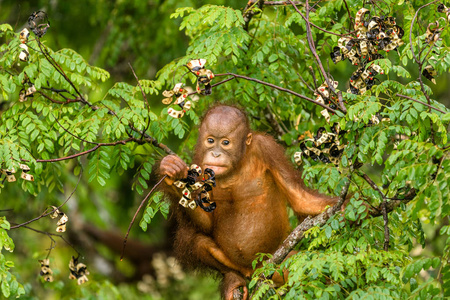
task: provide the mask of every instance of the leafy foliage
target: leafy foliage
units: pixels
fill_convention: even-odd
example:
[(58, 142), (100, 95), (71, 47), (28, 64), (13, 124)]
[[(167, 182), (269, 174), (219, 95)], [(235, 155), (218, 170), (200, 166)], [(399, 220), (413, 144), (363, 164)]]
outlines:
[(5, 250), (12, 252), (15, 246), (13, 241), (8, 235), (7, 230), (10, 230), (10, 224), (3, 216), (0, 220), (0, 272), (1, 291), (4, 297), (7, 298), (11, 296), (17, 296), (24, 295), (25, 291), (22, 285), (18, 283), (15, 276), (11, 274), (9, 270), (14, 267), (14, 262), (7, 260), (3, 253), (1, 253)]
[[(298, 137), (328, 124), (320, 113), (322, 108), (291, 93), (285, 93), (273, 85), (313, 98), (315, 88), (324, 82), (306, 37), (306, 21), (289, 5), (264, 7), (250, 22), (246, 32), (247, 13), (238, 2), (213, 1), (200, 7), (193, 1), (158, 1), (154, 10), (145, 10), (147, 1), (95, 1), (99, 9), (89, 22), (104, 25), (103, 50), (94, 60), (112, 71), (96, 67), (88, 57), (96, 46), (91, 42), (88, 53), (62, 36), (57, 44), (53, 25), (40, 41), (33, 34), (28, 39), (29, 57), (27, 62), (19, 61), (19, 35), (10, 24), (0, 24), (0, 169), (17, 170), (26, 162), (35, 178), (34, 182), (18, 179), (14, 184), (0, 179), (0, 191), (5, 209), (14, 209), (14, 213), (0, 219), (0, 271), (1, 291), (4, 297), (33, 295), (31, 276), (15, 274), (14, 263), (4, 256), (3, 249), (12, 251), (21, 235), (10, 235), (10, 220), (20, 222), (35, 218), (46, 207), (67, 198), (64, 192), (74, 186), (77, 208), (70, 206), (66, 214), (81, 212), (83, 218), (100, 226), (126, 227), (138, 201), (155, 182), (157, 161), (170, 149), (190, 162), (200, 114), (216, 101), (237, 104), (245, 108), (251, 119), (253, 128), (273, 135), (286, 146), (288, 155), (298, 151)], [(304, 160), (303, 177), (306, 183), (324, 193), (338, 196), (349, 179), (352, 197), (343, 214), (332, 216), (324, 226), (311, 228), (297, 247), (298, 252), (279, 265), (269, 264), (263, 254), (255, 262), (256, 271), (249, 285), (254, 290), (253, 299), (407, 299), (443, 298), (450, 296), (450, 205), (449, 200), (450, 172), (448, 130), (450, 115), (445, 99), (447, 74), (450, 67), (450, 38), (445, 14), (436, 12), (437, 3), (384, 1), (371, 8), (380, 15), (402, 11), (394, 17), (405, 31), (404, 46), (376, 62), (386, 71), (371, 90), (359, 96), (342, 92), (346, 110), (331, 116), (331, 123), (337, 122), (344, 133), (340, 138), (345, 147), (338, 167)], [(339, 37), (316, 28), (342, 35), (351, 35), (353, 16), (364, 3), (352, 0), (321, 3), (310, 12), (314, 48), (328, 72), (339, 82), (338, 91), (348, 90), (345, 84), (353, 70), (343, 63), (334, 66), (328, 56)], [(195, 75), (186, 73), (184, 66), (192, 58), (204, 58), (216, 75), (213, 83), (232, 77), (231, 73), (266, 82), (262, 84), (242, 78), (214, 87), (212, 97), (200, 97), (182, 119), (172, 119), (161, 104), (161, 92), (178, 82), (195, 83)], [(159, 215), (168, 218), (170, 209), (159, 192), (150, 198), (140, 223), (141, 228), (161, 239)], [(137, 293), (127, 287), (114, 288), (109, 281), (93, 279), (94, 283), (76, 293), (81, 297), (92, 293), (106, 297)], [(384, 250), (386, 224), (382, 217), (371, 217), (363, 203), (375, 209), (384, 204), (396, 204), (388, 215), (389, 251)], [(433, 43), (426, 43), (426, 26), (437, 19), (441, 25), (439, 39)], [(272, 289), (270, 275), (284, 269), (289, 270), (289, 278), (283, 286)], [(436, 70), (437, 85), (430, 86), (420, 72), (428, 64)], [(42, 256), (42, 244), (30, 242), (29, 250), (22, 250), (26, 258)], [(65, 283), (58, 280), (44, 285), (59, 295)], [(137, 82), (121, 53), (130, 53), (131, 64), (139, 77)], [(19, 96), (31, 87), (37, 89), (22, 102)], [(117, 75), (120, 64), (127, 66), (122, 75)], [(256, 285), (261, 274), (266, 275), (262, 285)], [(376, 114), (381, 122), (374, 124), (371, 119)], [(185, 285), (194, 290), (198, 287), (191, 282)], [(11, 259), (16, 262), (20, 254), (14, 253)], [(112, 259), (118, 258), (113, 254), (102, 254)], [(365, 179), (365, 175), (373, 179), (373, 184)], [(412, 190), (413, 199), (406, 197)]]

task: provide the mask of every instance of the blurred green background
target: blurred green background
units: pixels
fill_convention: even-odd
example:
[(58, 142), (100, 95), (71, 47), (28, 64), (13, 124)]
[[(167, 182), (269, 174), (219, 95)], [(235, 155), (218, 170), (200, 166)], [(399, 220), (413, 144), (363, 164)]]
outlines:
[[(13, 271), (19, 282), (27, 282), (25, 299), (59, 299), (72, 298), (95, 299), (218, 299), (217, 282), (212, 274), (187, 274), (175, 268), (171, 254), (174, 221), (169, 213), (168, 221), (158, 214), (153, 220), (147, 232), (143, 232), (136, 223), (130, 234), (129, 251), (135, 250), (134, 259), (120, 260), (121, 240), (138, 205), (143, 198), (131, 189), (136, 169), (131, 168), (122, 175), (112, 174), (107, 187), (102, 187), (94, 182), (88, 184), (86, 178), (82, 178), (76, 192), (68, 203), (66, 210), (71, 211), (67, 237), (77, 250), (82, 252), (83, 261), (91, 272), (88, 283), (80, 287), (68, 279), (68, 264), (71, 256), (77, 253), (57, 237), (57, 247), (51, 251), (51, 262), (55, 280), (51, 283), (42, 282), (39, 276), (39, 259), (45, 258), (52, 241), (46, 236), (24, 229), (9, 232), (16, 245), (14, 254), (6, 254), (7, 259), (13, 260), (17, 263)], [(118, 80), (136, 84), (128, 63), (132, 65), (140, 79), (154, 79), (157, 71), (176, 58), (185, 55), (189, 40), (183, 31), (179, 31), (180, 19), (169, 19), (177, 7), (199, 7), (205, 4), (225, 5), (239, 9), (245, 7), (246, 1), (132, 0), (109, 1), (105, 0), (90, 0), (68, 1), (56, 0), (44, 1), (0, 0), (0, 23), (10, 23), (18, 33), (27, 23), (28, 16), (35, 11), (42, 10), (48, 14), (51, 27), (43, 39), (52, 49), (71, 48), (78, 52), (91, 64), (105, 69), (111, 73), (111, 79), (104, 83), (101, 90), (92, 90), (87, 98), (101, 97)], [(61, 204), (68, 197), (77, 184), (78, 178), (71, 176), (55, 165), (55, 176), (59, 176), (62, 188), (56, 187), (57, 191), (39, 191), (37, 197), (25, 195), (20, 186), (8, 185), (8, 191), (0, 194), (0, 202), (6, 197), (17, 197), (17, 201), (7, 201), (15, 206), (0, 208), (14, 210), (1, 212), (11, 221), (22, 222), (30, 219), (46, 209), (49, 203)], [(441, 99), (447, 107), (450, 103), (449, 74), (443, 74), (434, 89), (436, 99)], [(329, 66), (336, 80), (344, 82), (354, 70), (345, 63)], [(426, 227), (429, 247), (426, 251), (439, 253), (444, 245), (442, 240), (433, 241), (435, 229)], [(42, 230), (53, 231), (53, 223), (41, 220), (29, 226)], [(148, 98), (155, 103), (161, 103), (158, 96)], [(389, 55), (394, 64), (398, 56), (393, 53)], [(148, 183), (150, 187), (156, 182), (153, 176)], [(391, 79), (405, 81), (391, 73)], [(417, 75), (417, 70), (409, 69), (413, 77)], [(173, 139), (168, 145), (179, 143), (179, 139)], [(107, 246), (103, 245), (111, 241), (120, 242)], [(413, 255), (417, 255), (423, 250), (419, 249)]]

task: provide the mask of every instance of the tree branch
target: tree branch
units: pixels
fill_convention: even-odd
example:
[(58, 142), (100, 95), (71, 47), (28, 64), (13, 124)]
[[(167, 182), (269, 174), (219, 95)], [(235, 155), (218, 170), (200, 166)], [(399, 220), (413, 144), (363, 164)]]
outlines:
[[(175, 155), (177, 154), (166, 145), (164, 144), (159, 142), (159, 141), (143, 131), (136, 128), (131, 124), (129, 124), (129, 127), (134, 131), (141, 134), (146, 142), (151, 144), (156, 147), (162, 149), (166, 154)], [(135, 141), (137, 141), (138, 142), (139, 141), (135, 139)]]
[[(289, 1), (264, 1), (264, 5), (267, 6), (284, 6), (291, 5)], [(303, 4), (303, 3), (299, 1), (297, 1), (293, 2), (297, 5), (299, 5)]]
[[(46, 59), (58, 73), (60, 73), (69, 84), (73, 87), (75, 91), (79, 96), (75, 99), (69, 99), (65, 102), (58, 101), (53, 99), (41, 92), (38, 92), (43, 96), (54, 103), (62, 104), (66, 104), (74, 102), (80, 102), (90, 107), (94, 112), (100, 108), (94, 105), (93, 105), (87, 101), (77, 89), (74, 84), (67, 76), (62, 69), (57, 63), (43, 45), (38, 38), (37, 41), (42, 53)], [(144, 131), (136, 129), (132, 123), (127, 126), (133, 131), (140, 134), (143, 137), (140, 139), (145, 141), (152, 144), (152, 145), (161, 149), (168, 154), (176, 154), (166, 145), (161, 143), (151, 136), (146, 133), (147, 127)], [(98, 148), (102, 146), (110, 146), (105, 143), (101, 143), (92, 149), (88, 150), (90, 152), (85, 152), (74, 155), (76, 156), (71, 156), (55, 160), (36, 160), (39, 162), (50, 162), (57, 161), (74, 158), (88, 153), (94, 151)], [(107, 108), (109, 114), (117, 117), (117, 114), (111, 109)], [(56, 92), (64, 90), (50, 89)], [(132, 140), (138, 142), (138, 140), (133, 138)], [(118, 141), (116, 145), (124, 141)], [(139, 82), (138, 80), (138, 84), (143, 92)], [(144, 94), (144, 99), (147, 100), (145, 96)], [(112, 143), (108, 143), (111, 145), (114, 145)], [(133, 70), (134, 75), (136, 75)]]
[[(150, 115), (150, 107), (149, 102), (139, 81), (139, 79), (136, 74), (131, 64), (129, 63), (128, 62), (129, 67), (130, 67), (135, 78), (140, 89), (142, 95), (145, 100), (147, 107), (148, 115)], [(151, 118), (149, 117), (147, 121), (147, 123), (146, 128), (142, 131), (145, 132), (149, 129), (150, 123)], [(143, 136), (142, 134), (141, 139)]]
[(124, 238), (123, 243), (122, 253), (120, 259), (122, 262), (124, 255), (127, 241), (131, 228), (133, 225), (138, 214), (142, 207), (147, 201), (153, 192), (163, 181), (167, 176), (168, 175), (164, 175), (153, 187), (143, 200), (141, 202), (130, 223), (126, 234)]
[[(416, 195), (416, 189), (412, 188), (401, 198), (403, 199), (390, 199), (390, 200), (386, 205), (386, 213), (390, 213), (391, 212), (397, 207), (401, 204), (406, 204), (412, 200)], [(380, 204), (380, 207), (375, 208), (375, 210), (371, 211), (370, 214), (373, 218), (374, 217), (382, 216), (382, 211), (383, 209)]]
[(22, 227), (26, 227), (24, 226), (38, 220), (47, 216), (54, 213), (57, 209), (59, 209), (66, 204), (73, 195), (77, 189), (79, 184), (81, 180), (82, 174), (83, 174), (81, 170), (80, 175), (78, 181), (74, 189), (67, 199), (60, 205), (55, 209), (51, 210), (50, 212), (44, 211), (44, 213), (40, 215), (40, 216), (23, 223), (15, 225), (16, 226), (11, 226), (10, 229), (16, 229)]
[[(56, 93), (67, 101), (67, 103), (76, 102), (81, 102), (80, 99), (65, 89), (57, 89), (49, 87), (42, 87), (42, 89), (51, 91)], [(67, 93), (73, 97), (72, 99), (64, 95), (63, 93)]]
[[(250, 81), (256, 82), (273, 88), (282, 91), (286, 92), (295, 96), (313, 103), (322, 107), (333, 113), (337, 112), (333, 109), (319, 102), (307, 97), (288, 89), (269, 83), (265, 82), (261, 80), (245, 76), (232, 73), (224, 73), (222, 74), (218, 74), (214, 75), (217, 77), (224, 76), (232, 76), (235, 78), (241, 78)], [(229, 80), (224, 81), (225, 82)]]
[(414, 50), (412, 42), (412, 30), (416, 19), (420, 10), (426, 7), (439, 1), (440, 0), (435, 0), (422, 6), (417, 10), (414, 16), (410, 26), (409, 39), (410, 45), (410, 49), (412, 53), (413, 57), (417, 64), (420, 64), (420, 60), (417, 57)]
[(343, 0), (344, 3), (348, 14), (349, 22), (349, 31), (351, 31), (353, 27), (353, 20), (352, 22), (353, 17), (352, 17), (347, 3), (346, 0)]
[(149, 102), (147, 98), (139, 81), (139, 79), (136, 74), (131, 64), (128, 61), (128, 64), (136, 80), (141, 92), (144, 99), (146, 103), (148, 109), (150, 109), (150, 107)]
[[(315, 218), (308, 217), (291, 232), (271, 258), (267, 260), (267, 263), (272, 264), (281, 264), (286, 257), (293, 249), (304, 237), (305, 232), (313, 227), (317, 226), (321, 226), (325, 224), (329, 218), (341, 210), (341, 208), (347, 196), (348, 191), (350, 184), (351, 173), (349, 173), (347, 182), (342, 189), (340, 195), (338, 202), (332, 207), (328, 209), (322, 213), (314, 217)], [(259, 288), (261, 286), (264, 279), (264, 275), (258, 280), (255, 289), (253, 295)]]
[(430, 108), (431, 109), (435, 110), (444, 114), (446, 114), (446, 112), (437, 108), (434, 107), (426, 103), (416, 99), (410, 97), (405, 95), (399, 94), (398, 93), (394, 96), (396, 96), (408, 99), (421, 104)]
[[(304, 237), (305, 232), (316, 226), (322, 226), (334, 215), (340, 211), (347, 195), (350, 183), (351, 173), (348, 176), (349, 179), (341, 191), (338, 203), (324, 212), (314, 217), (315, 218), (308, 217), (299, 225), (295, 228), (273, 255), (271, 259), (267, 260), (267, 263), (281, 264), (286, 257), (293, 249)], [(384, 207), (386, 214), (391, 212), (402, 203), (407, 203), (413, 199), (416, 195), (416, 191), (413, 187), (403, 197), (403, 199), (395, 200), (390, 200)], [(383, 215), (383, 204), (368, 213), (373, 217), (377, 217)], [(264, 278), (260, 278), (253, 293), (257, 291), (262, 284)], [(370, 178), (368, 179), (375, 185), (374, 187), (377, 191), (381, 191)]]
[(338, 202), (332, 207), (327, 209), (327, 210), (313, 218), (309, 217), (304, 220), (300, 225), (298, 225), (284, 241), (279, 249), (275, 252), (273, 256), (268, 262), (271, 263), (280, 264), (293, 249), (303, 238), (306, 231), (315, 226), (323, 226), (327, 221), (331, 217), (341, 210), (341, 208), (346, 198), (350, 184), (351, 172), (348, 177), (348, 180), (345, 185), (342, 189)]
[[(304, 19), (306, 23), (306, 27), (307, 39), (309, 47), (312, 53), (316, 60), (322, 75), (324, 78), (330, 90), (336, 95), (336, 91), (333, 84), (328, 77), (326, 73), (319, 57), (316, 51), (314, 41), (312, 37), (311, 26), (312, 25), (316, 27), (318, 27), (311, 23), (310, 24), (309, 17), (309, 4), (308, 0), (306, 0), (305, 4), (306, 10), (306, 16), (302, 14), (295, 4), (292, 0), (289, 0), (289, 1), (300, 16)], [(339, 101), (340, 107), (345, 114), (347, 111), (344, 105), (342, 99), (342, 95)], [(324, 29), (318, 28), (319, 29), (323, 30)]]

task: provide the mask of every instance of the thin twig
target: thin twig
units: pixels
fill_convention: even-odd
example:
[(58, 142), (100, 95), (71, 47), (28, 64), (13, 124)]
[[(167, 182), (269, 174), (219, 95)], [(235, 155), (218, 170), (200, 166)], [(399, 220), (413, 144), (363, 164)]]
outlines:
[(306, 81), (301, 75), (300, 73), (296, 72), (297, 75), (302, 82), (310, 91), (314, 93), (315, 91)]
[(143, 131), (136, 128), (131, 124), (129, 124), (129, 127), (134, 131), (143, 135), (145, 141), (152, 144), (154, 146), (161, 149), (167, 154), (173, 155), (176, 153), (175, 152), (171, 150), (168, 146), (162, 143), (161, 143), (156, 139), (149, 135)]
[[(130, 123), (128, 126), (131, 130), (135, 132), (140, 134), (143, 138), (144, 137), (143, 141), (150, 143), (154, 146), (161, 149), (168, 154), (175, 154), (175, 152), (171, 150), (168, 146), (164, 144), (159, 142), (159, 141), (142, 130), (138, 130), (138, 129), (134, 127), (134, 125)], [(112, 115), (117, 117), (120, 122), (121, 122), (116, 113), (106, 105), (102, 103), (106, 108), (108, 110), (108, 114)], [(139, 140), (135, 139), (133, 141), (140, 142)], [(130, 137), (131, 138), (130, 134), (128, 134)]]
[[(350, 32), (345, 34), (341, 34), (329, 31), (325, 29), (320, 27), (317, 25), (313, 23), (310, 22), (308, 23), (317, 29), (319, 29), (319, 30), (329, 34), (341, 37), (344, 37), (349, 35), (355, 32)], [(296, 6), (294, 3), (294, 8), (296, 8)], [(294, 1), (289, 1), (292, 2)]]
[(426, 7), (439, 1), (440, 0), (435, 0), (420, 7), (416, 12), (411, 23), (410, 28), (409, 39), (410, 45), (410, 49), (416, 62), (416, 63), (420, 64), (420, 62), (415, 53), (412, 42), (412, 29), (418, 14), (420, 10)]
[(146, 102), (148, 109), (150, 108), (149, 102), (147, 98), (139, 81), (139, 79), (136, 74), (131, 64), (128, 61), (128, 64), (134, 76), (141, 91), (142, 95)]
[(344, 104), (342, 93), (342, 91), (338, 91), (337, 93), (338, 97), (338, 102), (340, 106), (343, 113), (346, 114), (347, 112), (347, 110)]
[[(67, 103), (76, 102), (80, 102), (80, 101), (77, 96), (70, 94), (70, 92), (65, 89), (57, 89), (49, 87), (42, 87), (42, 89), (51, 91), (56, 93), (60, 96), (65, 99)], [(74, 98), (70, 98), (64, 95), (63, 93), (67, 93), (71, 95)]]
[(416, 99), (410, 97), (405, 95), (399, 94), (398, 93), (394, 96), (396, 96), (410, 100), (414, 101), (415, 102), (419, 103), (430, 108), (431, 109), (435, 110), (444, 114), (446, 114), (446, 112), (437, 108), (434, 107), (426, 103)]
[[(74, 246), (73, 244), (72, 244), (61, 235), (60, 234), (56, 234), (39, 230), (32, 228), (28, 226), (22, 226), (22, 227), (36, 232), (42, 234), (46, 235), (50, 238), (52, 236), (58, 237), (60, 238), (76, 252), (77, 252), (78, 256), (82, 255), (81, 254)], [(52, 240), (54, 241), (53, 238)]]
[[(267, 6), (283, 6), (292, 5), (288, 2), (290, 1), (264, 1), (264, 5)], [(298, 1), (293, 2), (297, 5), (302, 5), (303, 3), (299, 1)]]
[[(211, 85), (211, 87), (215, 87), (225, 83), (232, 80), (236, 79), (235, 77), (231, 77), (226, 79)], [(188, 96), (192, 96), (193, 95), (198, 94), (197, 90), (192, 92), (188, 93)], [(224, 74), (215, 74), (216, 78), (217, 76), (221, 76)], [(201, 93), (202, 92), (206, 89), (201, 89)]]
[[(104, 103), (101, 103), (101, 105), (102, 105), (108, 110), (108, 114), (112, 115), (112, 116), (116, 117), (119, 122), (120, 123), (126, 127), (126, 126), (122, 121), (122, 119), (124, 116), (119, 117), (113, 110)], [(127, 135), (130, 137), (132, 137), (130, 133), (126, 130)], [(131, 108), (127, 102), (125, 101), (123, 102), (125, 102), (127, 106)], [(122, 97), (121, 99), (123, 99)]]
[[(426, 61), (426, 60), (428, 56), (431, 52), (433, 49), (434, 44), (435, 46), (435, 42), (431, 42), (429, 43), (430, 45), (430, 49), (429, 47), (428, 51), (422, 59), (422, 67)], [(441, 32), (440, 32), (436, 34), (435, 37), (436, 40), (440, 38)], [(419, 54), (419, 59), (421, 55), (421, 54), (424, 50), (425, 49), (427, 48), (425, 46)]]
[(65, 89), (57, 89), (50, 87), (42, 87), (42, 89), (51, 91), (56, 93), (66, 100), (76, 100), (77, 102), (80, 100), (72, 99), (64, 95), (63, 93), (67, 93), (71, 95), (72, 97), (77, 98), (76, 96), (72, 94), (68, 91)]
[(343, 0), (344, 3), (348, 14), (349, 22), (349, 30), (350, 32), (353, 27), (353, 20), (352, 22), (353, 17), (352, 17), (347, 3), (346, 0)]
[(292, 0), (289, 0), (292, 5), (299, 15), (305, 20), (306, 24), (307, 39), (309, 47), (318, 64), (322, 74), (329, 87), (332, 88), (332, 84), (329, 81), (327, 76), (320, 59), (316, 51), (314, 42), (312, 36), (311, 28), (311, 24), (309, 20), (309, 4), (308, 0), (305, 2), (306, 10), (306, 16), (301, 13), (301, 12), (293, 2)]
[(137, 139), (133, 138), (129, 138), (124, 140), (108, 143), (100, 143), (96, 144), (96, 146), (88, 150), (78, 153), (68, 156), (59, 158), (51, 159), (36, 159), (36, 162), (55, 162), (67, 160), (71, 159), (88, 154), (97, 150), (98, 148), (106, 146), (114, 146), (119, 144), (123, 144), (124, 145), (129, 142), (132, 141), (137, 141)]
[[(314, 70), (311, 65), (308, 68), (313, 78), (313, 82), (315, 87), (315, 89), (313, 92), (320, 95), (324, 100), (326, 99), (330, 102), (331, 102), (336, 105), (335, 101), (330, 97), (325, 96), (325, 94), (318, 88), (317, 81)], [(345, 111), (346, 113), (346, 110), (344, 106)]]
[(390, 236), (388, 223), (387, 208), (387, 200), (386, 196), (371, 178), (366, 174), (360, 171), (358, 171), (358, 175), (362, 177), (371, 187), (379, 193), (382, 199), (381, 209), (384, 222), (384, 250), (387, 252), (389, 249), (389, 234)]
[(387, 200), (385, 199), (383, 199), (382, 206), (382, 212), (384, 224), (384, 251), (387, 252), (389, 251), (389, 237), (390, 233), (388, 224), (387, 205)]
[(145, 202), (146, 202), (153, 192), (162, 182), (167, 176), (168, 175), (164, 175), (154, 186), (144, 199), (141, 201), (140, 205), (134, 215), (132, 220), (129, 225), (127, 232), (124, 238), (123, 243), (122, 253), (120, 259), (122, 262), (124, 255), (125, 249), (127, 241), (131, 228), (133, 225), (138, 214)]
[(86, 143), (98, 145), (99, 144), (95, 142), (91, 142), (84, 139), (74, 134), (64, 127), (53, 114), (54, 113), (51, 113), (58, 125), (66, 132), (75, 138), (82, 141)]
[[(428, 102), (428, 104), (431, 104), (431, 100), (427, 92), (426, 92), (422, 77), (423, 67), (426, 60), (426, 59), (433, 49), (433, 47), (435, 43), (434, 42), (430, 42), (430, 47), (428, 51), (421, 62), (421, 63), (419, 66), (419, 80), (421, 87), (421, 89), (425, 96)], [(437, 40), (439, 38), (440, 34), (441, 33), (437, 33), (436, 36)], [(419, 59), (422, 52), (422, 50), (419, 54)], [(431, 111), (431, 108), (429, 108), (429, 111)], [(425, 47), (422, 49), (426, 49)]]
[(318, 85), (317, 81), (316, 76), (312, 67), (313, 66), (309, 66), (308, 69), (310, 72), (312, 76), (313, 80), (314, 88), (315, 88), (314, 92), (317, 91), (318, 87)]
[[(265, 1), (264, 4), (264, 6), (287, 6), (292, 5), (299, 6), (297, 5), (302, 5), (305, 3), (298, 1)], [(340, 34), (333, 32), (329, 31), (318, 26), (312, 23), (311, 24), (311, 25), (320, 30), (329, 34), (330, 34), (342, 37), (342, 36), (346, 36), (351, 33), (345, 34)], [(254, 5), (257, 1), (252, 1), (248, 3)], [(310, 10), (314, 11), (314, 9), (312, 7)]]
[[(419, 60), (421, 59), (416, 56), (412, 42), (412, 30), (416, 19), (420, 10), (426, 7), (439, 1), (440, 0), (436, 0), (422, 6), (418, 8), (414, 16), (410, 26), (409, 39), (410, 45), (410, 49), (412, 53), (414, 59), (418, 65), (419, 67), (419, 76), (418, 80), (420, 84), (421, 88), (421, 89), (427, 100), (429, 105), (431, 104), (431, 100), (428, 94), (425, 89), (422, 78), (422, 73), (423, 63)], [(432, 47), (433, 46), (430, 46), (430, 51)], [(419, 48), (419, 52), (421, 52), (420, 50)]]
[[(136, 74), (131, 64), (128, 62), (129, 67), (130, 67), (135, 78), (142, 94), (142, 95), (146, 102), (147, 106), (148, 116), (151, 116), (150, 115), (150, 107), (149, 102), (139, 81), (139, 79)], [(145, 132), (149, 129), (151, 118), (149, 117), (148, 117), (146, 128), (142, 131)], [(143, 138), (143, 134), (142, 133), (141, 139)]]
[[(75, 100), (89, 106), (93, 111), (95, 111), (99, 109), (98, 107), (88, 102), (78, 90), (75, 85), (68, 77), (65, 73), (61, 66), (59, 66), (59, 65), (50, 54), (44, 45), (43, 47), (39, 39), (37, 39), (39, 47), (41, 50), (41, 52), (49, 63), (53, 66), (54, 69), (59, 72), (69, 84), (73, 87), (75, 91), (79, 96)], [(58, 103), (59, 101), (52, 99), (48, 96), (44, 95), (46, 98), (56, 103)], [(108, 109), (108, 113), (117, 117), (117, 113), (116, 115), (112, 110)], [(119, 118), (119, 122), (120, 122), (125, 126), (121, 121)], [(64, 101), (60, 104), (65, 104)], [(65, 103), (69, 103), (71, 102), (67, 102)]]
[(51, 211), (46, 213), (47, 209), (46, 210), (45, 212), (38, 217), (35, 218), (23, 223), (13, 226), (12, 225), (10, 229), (14, 229), (19, 228), (38, 220), (47, 216), (53, 213), (57, 210), (64, 206), (70, 199), (76, 191), (79, 184), (80, 183), (83, 172), (81, 171), (80, 170), (80, 175), (77, 183), (74, 189), (67, 199), (60, 205), (55, 209), (51, 210)]
[(47, 95), (41, 91), (37, 91), (37, 93), (41, 94), (44, 97), (50, 101), (57, 104), (65, 104), (81, 102), (82, 101), (78, 98), (74, 99), (68, 99), (65, 101), (59, 101), (52, 98)]
[(56, 248), (56, 244), (57, 244), (55, 240), (53, 239), (51, 235), (48, 235), (48, 236), (51, 241), (50, 247), (47, 249), (45, 250), (49, 251), (47, 253), (46, 259), (48, 259), (50, 255), (52, 250), (55, 248)]
[(37, 42), (39, 47), (47, 61), (48, 61), (61, 76), (63, 76), (66, 81), (67, 82), (71, 85), (74, 90), (79, 97), (81, 101), (82, 102), (90, 107), (92, 107), (92, 103), (91, 105), (87, 100), (85, 100), (83, 96), (76, 87), (74, 83), (70, 80), (64, 71), (54, 59), (50, 54), (45, 47), (41, 42), (40, 39), (36, 39)]

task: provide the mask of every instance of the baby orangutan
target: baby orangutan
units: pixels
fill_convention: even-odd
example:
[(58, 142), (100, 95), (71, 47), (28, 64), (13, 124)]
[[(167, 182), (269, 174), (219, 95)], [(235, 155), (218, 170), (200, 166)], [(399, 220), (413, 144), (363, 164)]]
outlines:
[(243, 287), (244, 299), (248, 299), (248, 291), (245, 280), (252, 276), (252, 262), (258, 253), (273, 253), (291, 231), (286, 207), (287, 202), (298, 216), (316, 215), (323, 211), (325, 207), (334, 205), (338, 199), (325, 196), (304, 188), (299, 172), (295, 170), (284, 154), (284, 150), (272, 137), (251, 131), (247, 117), (240, 109), (228, 106), (215, 106), (207, 112), (201, 125), (193, 163), (199, 165), (202, 169), (209, 168), (215, 172), (217, 185), (210, 193), (211, 199), (217, 206), (213, 212), (206, 212), (198, 208), (194, 210), (179, 205), (178, 201), (181, 197), (181, 190), (174, 187), (172, 182), (186, 177), (188, 168), (185, 162), (175, 155), (166, 156), (162, 161), (160, 167), (160, 175), (168, 175), (165, 180), (178, 222), (175, 245), (178, 258), (185, 265), (193, 267), (205, 266), (216, 270), (223, 274), (222, 294), (226, 300), (232, 300), (234, 290)]

